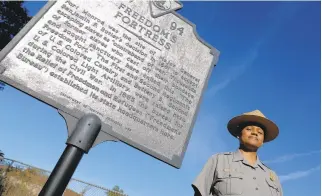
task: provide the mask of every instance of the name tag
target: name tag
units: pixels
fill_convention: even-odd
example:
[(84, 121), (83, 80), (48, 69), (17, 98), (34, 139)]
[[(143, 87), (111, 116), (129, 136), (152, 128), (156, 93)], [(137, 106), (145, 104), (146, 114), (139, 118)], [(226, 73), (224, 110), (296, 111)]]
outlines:
[(236, 172), (239, 171), (235, 168), (236, 169), (230, 168), (224, 168), (223, 171), (226, 172)]

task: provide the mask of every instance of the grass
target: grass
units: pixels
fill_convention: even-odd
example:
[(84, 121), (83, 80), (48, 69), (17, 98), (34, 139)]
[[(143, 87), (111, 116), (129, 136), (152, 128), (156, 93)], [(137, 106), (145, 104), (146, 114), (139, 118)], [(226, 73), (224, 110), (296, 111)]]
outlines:
[[(3, 196), (38, 196), (38, 195), (48, 178), (48, 176), (41, 171), (34, 168), (28, 168), (26, 169), (11, 167), (2, 166), (0, 169), (0, 195)], [(82, 196), (82, 193), (79, 194), (67, 188), (62, 196)]]

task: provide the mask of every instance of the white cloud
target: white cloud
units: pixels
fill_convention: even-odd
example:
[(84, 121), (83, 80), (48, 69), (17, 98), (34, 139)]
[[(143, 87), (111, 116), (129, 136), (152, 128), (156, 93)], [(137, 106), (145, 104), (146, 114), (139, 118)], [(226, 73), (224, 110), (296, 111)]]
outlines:
[(281, 156), (271, 160), (263, 161), (265, 163), (280, 163), (293, 160), (293, 159), (301, 157), (313, 155), (322, 152), (320, 151), (310, 151), (312, 152), (300, 153), (289, 154), (287, 155)]
[(245, 73), (245, 72), (254, 62), (258, 56), (258, 52), (261, 44), (263, 42), (258, 42), (255, 47), (254, 47), (248, 52), (249, 56), (247, 56), (246, 60), (242, 61), (244, 62), (240, 64), (231, 68), (232, 69), (226, 72), (228, 73), (224, 80), (220, 82), (212, 87), (207, 91), (207, 95), (212, 96), (213, 96), (219, 91), (227, 87), (232, 81), (236, 79), (240, 76)]
[[(225, 79), (216, 84), (207, 91), (207, 95), (211, 96), (215, 95), (219, 91), (225, 88), (234, 80), (241, 76), (254, 62), (257, 58), (261, 47), (263, 43), (267, 41), (268, 39), (276, 34), (278, 29), (282, 27), (284, 23), (291, 19), (294, 15), (298, 13), (300, 6), (291, 6), (291, 7), (284, 3), (280, 3), (276, 8), (269, 13), (268, 18), (271, 22), (267, 24), (266, 29), (262, 35), (259, 35), (259, 39), (257, 43), (251, 48), (247, 54), (249, 54), (245, 60), (239, 59), (233, 64), (238, 64), (235, 66), (233, 66), (231, 70), (227, 71), (227, 75), (224, 77)], [(227, 67), (230, 65), (220, 65)], [(287, 9), (287, 12), (284, 11)], [(220, 56), (219, 59), (220, 62)]]
[(320, 166), (319, 166), (312, 168), (308, 170), (300, 171), (293, 172), (286, 175), (283, 175), (279, 176), (280, 182), (283, 183), (287, 181), (294, 180), (308, 176), (314, 172), (320, 169)]

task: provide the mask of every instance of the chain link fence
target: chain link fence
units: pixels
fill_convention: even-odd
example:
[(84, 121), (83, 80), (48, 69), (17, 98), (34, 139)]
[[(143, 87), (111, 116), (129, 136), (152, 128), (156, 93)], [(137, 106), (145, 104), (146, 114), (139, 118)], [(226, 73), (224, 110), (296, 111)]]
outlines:
[[(38, 168), (34, 167), (18, 161), (6, 158), (3, 158), (2, 161), (0, 159), (0, 196), (37, 196), (46, 182), (51, 172)], [(63, 195), (64, 196), (129, 196), (122, 193), (115, 191), (80, 180), (72, 178), (69, 183)]]

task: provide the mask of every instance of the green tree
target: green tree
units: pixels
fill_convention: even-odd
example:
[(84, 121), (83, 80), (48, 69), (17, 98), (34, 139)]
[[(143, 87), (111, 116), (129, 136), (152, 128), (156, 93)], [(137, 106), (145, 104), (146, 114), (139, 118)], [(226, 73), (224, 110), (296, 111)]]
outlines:
[[(1, 0), (0, 3), (0, 52), (11, 40), (23, 27), (31, 18), (28, 14), (26, 9), (23, 6), (24, 1), (5, 1)], [(4, 90), (5, 85), (4, 83), (0, 81), (0, 91)]]
[(0, 41), (1, 39), (0, 46), (0, 50), (2, 50), (11, 40), (23, 27), (31, 18), (28, 14), (26, 9), (23, 6), (24, 1), (0, 1)]
[(4, 83), (0, 81), (0, 91), (3, 91), (5, 86), (5, 83)]
[(0, 161), (2, 161), (2, 159), (3, 159), (5, 154), (0, 150)]
[(112, 190), (106, 192), (107, 196), (124, 196), (125, 195), (123, 190), (121, 189), (120, 188), (120, 187), (116, 185), (116, 186), (113, 187)]
[[(3, 194), (5, 191), (5, 178), (6, 178), (5, 174), (4, 169), (0, 168), (0, 195), (4, 195)], [(4, 155), (4, 154), (0, 149), (0, 164), (1, 166), (3, 161)]]

